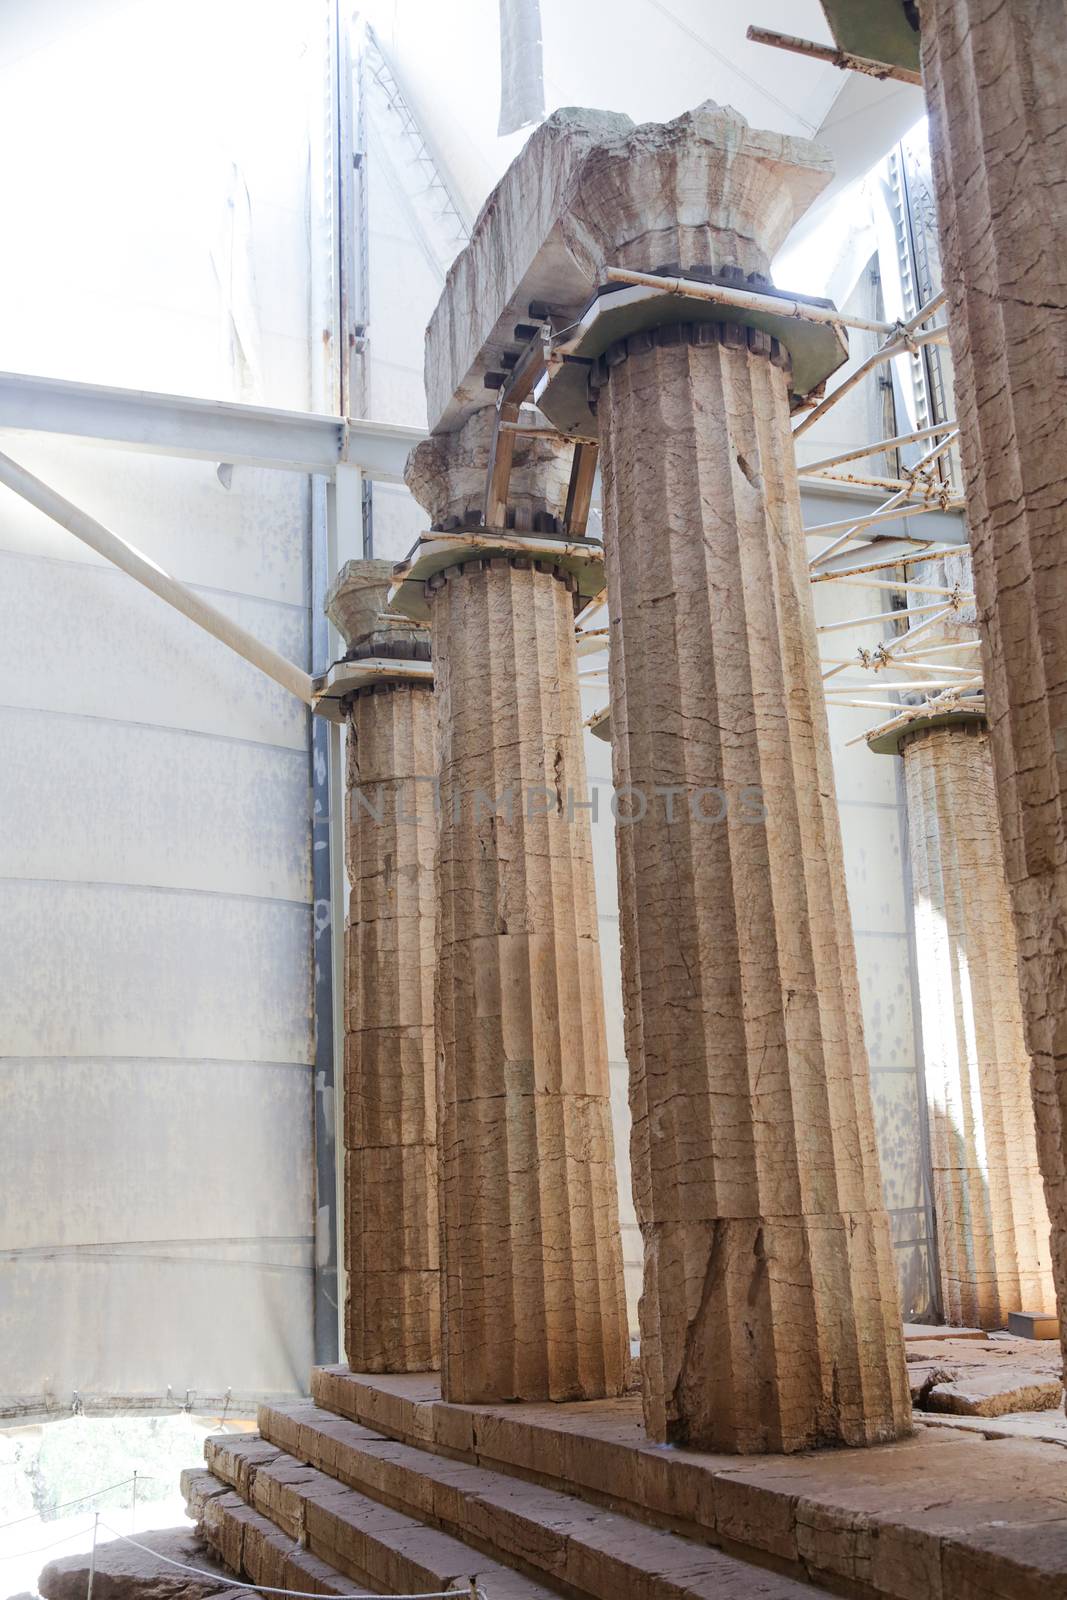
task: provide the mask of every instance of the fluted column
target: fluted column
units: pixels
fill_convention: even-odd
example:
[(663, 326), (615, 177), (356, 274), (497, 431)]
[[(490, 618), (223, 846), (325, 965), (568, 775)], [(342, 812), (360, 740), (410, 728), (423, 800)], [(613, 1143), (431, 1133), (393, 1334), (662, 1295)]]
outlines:
[(895, 1279), (881, 1192), (830, 754), (789, 429), (788, 370), (777, 345), (756, 330), (686, 325), (635, 335), (606, 353), (599, 400), (612, 649), (612, 713), (616, 787), (634, 789), (633, 822), (619, 827), (619, 872), (636, 1203), (645, 1243), (641, 1357), (646, 1426), (655, 1438), (735, 1451), (795, 1450), (826, 1443), (868, 1444), (896, 1437), (911, 1425)]
[[(441, 795), (437, 882), (437, 1022), (443, 1273), (442, 1392), (454, 1401), (593, 1398), (621, 1392), (628, 1356), (599, 953), (574, 633), (573, 582), (552, 560), (469, 552), (428, 584), (434, 641)], [(420, 448), (420, 472), (429, 453), (449, 450), (439, 438)], [(518, 506), (518, 520), (530, 523), (531, 503)], [(428, 493), (418, 470), (408, 480)], [(566, 493), (566, 466), (555, 485)], [(457, 460), (467, 446), (455, 437)], [(518, 484), (528, 476), (520, 458)]]
[(1047, 1309), (1053, 1305), (1048, 1217), (1038, 1164), (1017, 973), (1017, 951), (1001, 848), (988, 736), (981, 718), (947, 722), (904, 734), (900, 743), (906, 786), (923, 1043), (944, 1312), (948, 1321), (988, 1328), (1003, 1326), (1010, 1311)]
[[(346, 1357), (353, 1370), (378, 1373), (435, 1370), (440, 1358), (440, 1289), (433, 1011), (435, 819), (432, 786), (435, 770), (433, 682), (396, 680), (361, 686), (348, 701), (345, 845), (350, 894), (345, 936), (344, 1158), (346, 1299), (345, 1304)], [(350, 658), (428, 659), (426, 632), (378, 618), (386, 596), (391, 563), (349, 562), (330, 596), (330, 615), (346, 635)]]
[(1052, 1254), (1064, 1346), (1067, 1297), (1067, 553), (1063, 511), (1067, 490), (1067, 198), (1063, 167), (1067, 90), (1061, 66), (1067, 51), (1067, 10), (1046, 0), (922, 0), (921, 43), (961, 439), (997, 799), (1019, 950), (1023, 1016), (1032, 1063), (1037, 1141), (1052, 1226)]
[[(734, 321), (674, 323), (677, 301), (605, 349), (593, 370), (601, 451), (611, 647), (613, 753), (617, 791), (632, 793), (617, 834), (635, 1202), (646, 1248), (640, 1356), (646, 1428), (655, 1439), (731, 1451), (793, 1451), (823, 1444), (872, 1444), (905, 1434), (911, 1425), (895, 1274), (881, 1188), (828, 736), (790, 430), (790, 361), (766, 329)], [(568, 233), (600, 274), (613, 266), (767, 285), (769, 259), (831, 173), (825, 153), (809, 143), (752, 130), (732, 110), (706, 105), (662, 127), (643, 126), (590, 152), (573, 187)]]

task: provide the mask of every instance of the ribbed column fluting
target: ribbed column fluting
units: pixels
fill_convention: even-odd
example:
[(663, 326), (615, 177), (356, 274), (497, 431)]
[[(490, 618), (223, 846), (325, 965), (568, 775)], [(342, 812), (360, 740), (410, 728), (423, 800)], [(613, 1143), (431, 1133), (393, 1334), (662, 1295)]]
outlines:
[(471, 559), (430, 580), (442, 796), (438, 857), (437, 1008), (443, 1269), (442, 1392), (454, 1401), (593, 1398), (621, 1392), (628, 1357), (597, 926), (574, 639), (572, 595), (563, 574), (548, 562), (503, 558)]
[(434, 941), (434, 712), (432, 683), (367, 686), (350, 701), (348, 730), (346, 862), (351, 887), (346, 937), (344, 1125), (345, 1167), (346, 1354), (352, 1370), (378, 1373), (432, 1370), (438, 1366), (440, 1350), (440, 1292), (433, 1003)]
[(905, 734), (901, 742), (905, 778), (924, 1055), (944, 1314), (950, 1322), (992, 1328), (1003, 1325), (1010, 1311), (1046, 1309), (1054, 1305), (1047, 1211), (1037, 1157), (1030, 1079), (1018, 983), (1016, 942), (1002, 852), (988, 736), (980, 719)]
[(910, 1415), (894, 1269), (879, 1176), (832, 770), (791, 444), (785, 363), (776, 343), (756, 330), (684, 325), (637, 335), (606, 352), (599, 401), (610, 616), (613, 742), (617, 791), (631, 790), (631, 821), (618, 827), (624, 983), (633, 1118), (632, 1167), (645, 1253), (641, 1357), (646, 1426), (654, 1438), (731, 1451), (791, 1451), (827, 1443), (872, 1444), (909, 1431)]

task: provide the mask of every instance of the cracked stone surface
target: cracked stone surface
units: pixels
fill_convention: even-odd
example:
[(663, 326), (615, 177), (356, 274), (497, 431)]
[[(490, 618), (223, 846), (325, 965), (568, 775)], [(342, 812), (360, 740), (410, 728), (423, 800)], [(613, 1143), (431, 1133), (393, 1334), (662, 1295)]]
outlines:
[(1054, 1306), (1048, 1219), (1037, 1156), (1030, 1079), (1017, 976), (1017, 950), (1001, 847), (988, 735), (980, 722), (922, 730), (902, 740), (928, 1111), (943, 1302), (949, 1320), (992, 1328), (1004, 1326), (1008, 1312)]
[(1024, 1023), (1031, 1056), (1038, 1146), (1052, 1226), (1052, 1258), (1062, 1322), (1067, 1293), (1067, 563), (1063, 511), (1067, 491), (1067, 211), (1067, 93), (1061, 67), (1067, 48), (1067, 10), (1040, 0), (922, 0), (922, 50), (956, 386), (997, 795), (1016, 930)]
[(494, 559), (449, 569), (432, 597), (443, 806), (438, 855), (438, 1044), (444, 1286), (442, 1372), (443, 1391), (452, 1400), (596, 1398), (621, 1392), (628, 1353), (589, 814), (567, 811), (568, 790), (584, 801), (586, 792), (571, 592), (550, 570)]
[(365, 559), (346, 562), (327, 591), (324, 608), (329, 619), (342, 635), (348, 648), (354, 648), (383, 625), (388, 588), (391, 579), (393, 563), (385, 560)]
[(781, 364), (728, 329), (728, 343), (684, 327), (629, 339), (623, 359), (611, 359), (599, 400), (609, 594), (614, 779), (647, 799), (617, 835), (635, 1200), (645, 1242), (641, 1353), (645, 1423), (652, 1438), (728, 1452), (795, 1451), (822, 1444), (873, 1444), (908, 1433), (910, 1411), (892, 1255), (882, 1200), (830, 752), (789, 432), (787, 375)]
[[(345, 1187), (346, 1349), (352, 1368), (378, 1373), (436, 1369), (440, 1351), (440, 1312), (434, 1032), (433, 1023), (435, 813), (429, 779), (435, 772), (433, 691), (430, 683), (396, 683), (363, 688), (348, 704), (345, 862), (351, 887), (345, 937), (344, 1183)], [(385, 594), (385, 585), (367, 604), (374, 613)]]

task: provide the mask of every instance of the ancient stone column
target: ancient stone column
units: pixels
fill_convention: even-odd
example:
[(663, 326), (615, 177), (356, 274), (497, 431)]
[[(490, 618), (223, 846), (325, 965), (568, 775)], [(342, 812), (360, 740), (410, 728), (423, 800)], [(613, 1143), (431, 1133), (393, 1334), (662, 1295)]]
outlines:
[[(460, 434), (432, 438), (414, 452), (408, 482), (439, 525), (457, 525), (454, 560), (428, 582), (434, 642), (441, 794), (437, 882), (437, 1029), (443, 1271), (442, 1390), (457, 1402), (593, 1398), (621, 1392), (628, 1356), (598, 939), (576, 663), (571, 580), (553, 557), (492, 552), (492, 530), (478, 530), (465, 491), (483, 492), (490, 418), (475, 416)], [(516, 528), (553, 526), (566, 491), (569, 448), (541, 440), (517, 447), (508, 512)], [(463, 545), (463, 524), (486, 542)]]
[(440, 1294), (433, 1010), (435, 818), (432, 783), (435, 772), (432, 680), (400, 676), (404, 661), (429, 661), (429, 634), (383, 614), (393, 564), (381, 560), (348, 562), (327, 598), (327, 612), (347, 640), (349, 661), (373, 659), (396, 663), (394, 679), (384, 667), (347, 700), (346, 866), (351, 889), (345, 935), (344, 1180), (345, 1306), (346, 1356), (352, 1370), (373, 1373), (432, 1370), (440, 1363)]
[(944, 1313), (949, 1322), (989, 1328), (1004, 1326), (1009, 1312), (1053, 1306), (1048, 1218), (1038, 1163), (1017, 972), (1017, 952), (1000, 840), (992, 766), (984, 718), (947, 715), (900, 737), (905, 777), (923, 1043)]
[[(1049, 1312), (1054, 1303), (1049, 1250), (1049, 1223), (1038, 1163), (1017, 969), (1017, 949), (999, 830), (992, 763), (981, 692), (972, 690), (949, 709), (923, 712), (923, 696), (908, 693), (916, 709), (868, 737), (872, 751), (903, 756), (923, 1048), (943, 1312), (949, 1323), (1001, 1328), (1012, 1311)], [(913, 581), (946, 598), (954, 610), (939, 620), (920, 613), (924, 648), (939, 652), (928, 660), (965, 672), (976, 642), (972, 563), (967, 548), (912, 568)]]
[[(758, 328), (684, 323), (639, 330), (608, 349), (596, 369), (611, 626), (611, 693), (616, 791), (631, 794), (617, 832), (635, 1197), (646, 1246), (640, 1361), (646, 1426), (653, 1438), (730, 1451), (774, 1451), (893, 1440), (911, 1427), (895, 1276), (880, 1183), (830, 753), (790, 433), (790, 369), (779, 344)], [(808, 143), (750, 131), (734, 113), (707, 107), (664, 128), (640, 127), (584, 161), (572, 234), (602, 264), (699, 274), (725, 270), (766, 283), (770, 255), (828, 176), (827, 159)]]
[(1043, 0), (922, 0), (921, 41), (958, 407), (996, 789), (1019, 951), (1023, 1014), (1031, 1059), (1038, 1148), (1052, 1225), (1052, 1253), (1061, 1323), (1067, 1303), (1067, 554), (1063, 508), (1067, 495), (1067, 190), (1064, 180), (1067, 90), (1061, 66), (1067, 50), (1067, 10)]

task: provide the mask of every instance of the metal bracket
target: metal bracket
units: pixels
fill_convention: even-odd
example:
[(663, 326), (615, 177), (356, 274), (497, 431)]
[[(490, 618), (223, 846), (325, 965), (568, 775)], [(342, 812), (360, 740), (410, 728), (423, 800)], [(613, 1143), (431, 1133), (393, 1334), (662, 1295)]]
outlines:
[[(758, 292), (766, 302), (765, 310), (727, 304), (688, 294), (678, 287), (678, 278), (670, 277), (662, 289), (646, 284), (603, 283), (573, 328), (565, 344), (557, 343), (534, 396), (538, 408), (559, 430), (593, 442), (598, 438), (598, 420), (590, 403), (588, 373), (592, 362), (619, 339), (666, 324), (707, 322), (735, 324), (762, 329), (776, 338), (789, 354), (792, 366), (791, 391), (796, 402), (817, 390), (848, 359), (848, 346), (841, 329), (830, 322), (813, 322), (797, 316), (791, 308), (803, 300), (820, 309), (833, 309), (830, 301), (785, 293), (768, 286)], [(782, 301), (781, 312), (773, 303)]]
[(381, 683), (402, 684), (416, 682), (433, 682), (433, 667), (430, 661), (369, 657), (353, 661), (343, 660), (332, 664), (326, 673), (313, 679), (313, 712), (329, 721), (342, 724), (346, 721), (343, 701), (360, 688)]
[(430, 620), (430, 607), (425, 591), (426, 580), (445, 569), (473, 558), (524, 556), (537, 561), (549, 561), (574, 577), (578, 600), (584, 604), (604, 591), (603, 544), (593, 539), (567, 539), (535, 534), (517, 534), (511, 531), (479, 528), (465, 531), (431, 532), (421, 536), (404, 562), (396, 564), (388, 601), (390, 609), (424, 626)]

